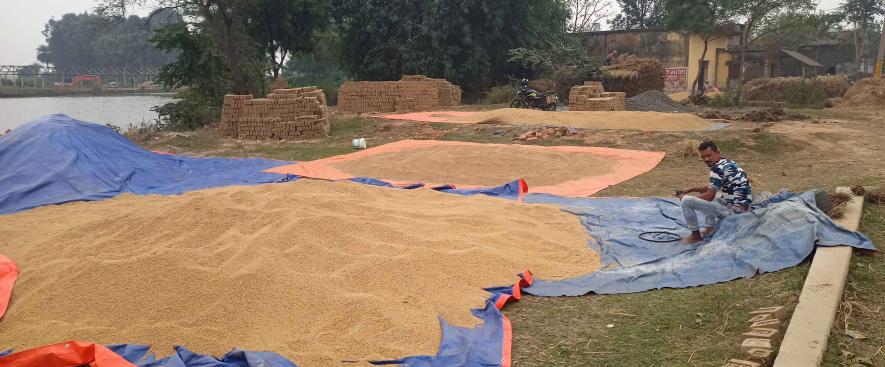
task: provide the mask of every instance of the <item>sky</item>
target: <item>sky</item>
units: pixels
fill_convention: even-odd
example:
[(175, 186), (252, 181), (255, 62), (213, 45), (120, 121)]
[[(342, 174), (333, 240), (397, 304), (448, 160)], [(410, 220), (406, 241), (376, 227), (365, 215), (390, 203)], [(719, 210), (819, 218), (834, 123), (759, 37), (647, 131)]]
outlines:
[[(27, 65), (36, 61), (36, 48), (45, 42), (42, 32), (45, 24), (51, 18), (60, 19), (63, 14), (70, 13), (79, 13), (92, 10), (95, 5), (95, 0), (0, 0), (4, 10), (0, 12), (0, 65)], [(820, 8), (829, 10), (837, 6), (841, 0), (820, 0)], [(145, 15), (145, 10), (136, 10), (135, 14)]]

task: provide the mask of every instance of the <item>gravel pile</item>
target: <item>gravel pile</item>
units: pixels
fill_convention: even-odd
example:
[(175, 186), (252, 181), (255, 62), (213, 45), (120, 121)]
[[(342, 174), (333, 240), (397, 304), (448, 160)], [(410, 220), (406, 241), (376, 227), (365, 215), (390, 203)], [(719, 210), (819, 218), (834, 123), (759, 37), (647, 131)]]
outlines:
[(691, 112), (692, 109), (673, 100), (667, 95), (660, 91), (655, 90), (651, 90), (626, 99), (626, 111), (642, 111), (665, 112)]

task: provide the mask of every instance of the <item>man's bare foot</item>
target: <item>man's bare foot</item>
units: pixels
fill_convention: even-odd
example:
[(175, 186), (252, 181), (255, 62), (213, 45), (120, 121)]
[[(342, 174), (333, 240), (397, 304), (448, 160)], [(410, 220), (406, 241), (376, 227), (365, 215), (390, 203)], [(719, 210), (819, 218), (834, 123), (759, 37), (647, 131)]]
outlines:
[(702, 235), (705, 236), (710, 235), (714, 230), (714, 228), (712, 227), (708, 227), (703, 231)]
[(703, 239), (701, 235), (700, 231), (693, 231), (691, 235), (689, 237), (682, 239), (682, 242), (687, 243), (697, 243), (702, 241)]

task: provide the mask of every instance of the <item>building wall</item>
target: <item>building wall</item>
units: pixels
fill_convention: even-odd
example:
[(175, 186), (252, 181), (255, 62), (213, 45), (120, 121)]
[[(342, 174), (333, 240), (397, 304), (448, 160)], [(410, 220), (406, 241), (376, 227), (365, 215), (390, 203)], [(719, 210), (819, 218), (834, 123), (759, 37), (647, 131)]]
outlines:
[[(704, 75), (704, 80), (709, 81), (717, 87), (722, 87), (726, 84), (727, 78), (727, 65), (724, 63), (731, 58), (724, 60), (721, 56), (717, 59), (717, 49), (726, 49), (730, 40), (726, 37), (722, 36), (713, 39), (708, 42), (708, 48), (704, 58), (708, 63), (706, 71)], [(697, 35), (691, 35), (688, 40), (689, 41), (688, 64), (688, 76), (687, 80), (690, 85), (697, 76), (700, 65), (699, 62), (704, 49), (704, 45), (703, 38)], [(719, 77), (724, 74), (724, 78)]]
[[(680, 67), (687, 67), (686, 85), (692, 83), (697, 75), (699, 66), (698, 61), (703, 51), (703, 40), (700, 36), (674, 32), (651, 30), (633, 30), (631, 31), (614, 31), (582, 33), (577, 35), (580, 39), (583, 46), (587, 48), (593, 56), (604, 59), (611, 50), (617, 50), (622, 54), (627, 53), (642, 57), (656, 58), (661, 60), (665, 68)], [(717, 49), (726, 49), (729, 43), (735, 43), (729, 37), (723, 36), (710, 41), (705, 59), (709, 62), (704, 78), (720, 88), (726, 85), (728, 77), (728, 67), (726, 63), (732, 58), (728, 53), (717, 52)]]

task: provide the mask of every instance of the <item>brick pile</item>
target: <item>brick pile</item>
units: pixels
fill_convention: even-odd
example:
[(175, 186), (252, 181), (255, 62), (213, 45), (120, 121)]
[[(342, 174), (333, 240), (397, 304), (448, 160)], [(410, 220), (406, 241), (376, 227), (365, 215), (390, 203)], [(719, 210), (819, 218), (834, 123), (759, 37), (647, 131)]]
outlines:
[(399, 81), (366, 81), (346, 82), (339, 88), (338, 101), (339, 111), (346, 114), (399, 112), (426, 110), (444, 106), (455, 106), (460, 104), (461, 98), (461, 88), (443, 79), (433, 79), (418, 75), (406, 75)]
[(729, 359), (723, 367), (755, 367), (770, 366), (773, 358), (773, 353), (774, 347), (781, 338), (782, 327), (787, 318), (787, 310), (781, 306), (761, 308), (750, 313), (751, 318), (746, 322), (750, 325), (747, 331), (742, 334), (745, 338), (741, 344), (740, 351), (745, 355), (739, 359)]
[(290, 89), (276, 89), (265, 98), (261, 99), (253, 99), (253, 95), (225, 95), (221, 119), (221, 130), (225, 135), (240, 139), (257, 140), (294, 140), (327, 136), (330, 128), (329, 115), (324, 92), (316, 87), (306, 87)]
[(623, 92), (605, 92), (604, 88), (601, 82), (585, 82), (585, 85), (576, 86), (572, 87), (569, 96), (569, 111), (625, 111), (626, 94)]

